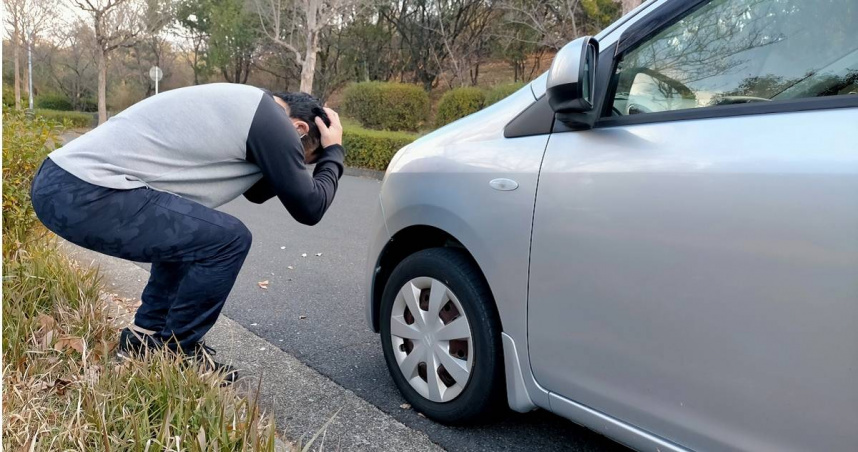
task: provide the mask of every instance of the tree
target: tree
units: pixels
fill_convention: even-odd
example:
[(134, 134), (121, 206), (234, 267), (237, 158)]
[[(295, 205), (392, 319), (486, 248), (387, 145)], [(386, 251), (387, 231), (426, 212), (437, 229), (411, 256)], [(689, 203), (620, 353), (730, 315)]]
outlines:
[(201, 80), (209, 74), (210, 70), (205, 63), (205, 59), (208, 41), (209, 17), (207, 13), (205, 0), (184, 0), (177, 3), (176, 17), (181, 29), (186, 31), (180, 36), (184, 39), (184, 43), (180, 44), (185, 53), (189, 54), (188, 62), (193, 72), (195, 86), (200, 84)]
[[(25, 48), (30, 48), (33, 44), (34, 39), (51, 24), (55, 16), (55, 12), (58, 5), (58, 0), (3, 0), (6, 8), (4, 16), (7, 27), (11, 27), (14, 67), (14, 83), (15, 109), (21, 109), (21, 90), (20, 49), (22, 42)], [(29, 93), (29, 89), (27, 91), (32, 98), (33, 93)]]
[(406, 72), (411, 73), (413, 82), (422, 84), (427, 91), (434, 87), (449, 54), (438, 32), (440, 28), (439, 20), (440, 14), (434, 0), (403, 0), (395, 2), (390, 2), (383, 4), (379, 7), (379, 13), (395, 30), (398, 35), (399, 48), (403, 55), (402, 76)]
[(478, 80), (480, 66), (489, 49), (489, 40), (491, 36), (487, 32), (498, 17), (498, 12), (491, 1), (455, 0), (436, 0), (439, 15), (436, 30), (447, 54), (446, 65), (439, 62), (439, 66), (447, 68), (454, 74), (449, 83), (452, 88), (454, 80), (461, 86), (476, 85)]
[(210, 16), (207, 61), (211, 66), (219, 68), (224, 78), (231, 83), (246, 83), (252, 68), (253, 57), (259, 42), (258, 24), (251, 12), (246, 9), (244, 0), (212, 0), (209, 12)]
[(362, 0), (300, 0), (293, 2), (278, 0), (254, 0), (263, 32), (273, 42), (294, 54), (296, 62), (301, 66), (300, 91), (312, 94), (318, 54), (321, 49), (320, 40), (323, 31), (332, 25), (345, 11), (359, 9), (362, 5)]
[(73, 0), (74, 4), (79, 8), (90, 15), (94, 31), (98, 73), (98, 85), (97, 89), (99, 125), (107, 120), (107, 109), (106, 98), (108, 57), (115, 49), (132, 47), (145, 32), (156, 30), (165, 24), (167, 16), (161, 9), (162, 5), (154, 1), (144, 2), (137, 0)]
[(89, 99), (95, 96), (97, 83), (96, 62), (94, 51), (94, 34), (88, 25), (78, 20), (67, 29), (58, 32), (53, 40), (43, 44), (43, 48), (39, 60), (58, 89), (69, 98), (74, 110), (83, 110), (89, 107)]
[(509, 17), (509, 23), (531, 28), (534, 33), (541, 37), (540, 44), (558, 50), (575, 38), (589, 34), (595, 34), (607, 25), (614, 21), (621, 14), (621, 6), (613, 0), (534, 0), (530, 1), (514, 0), (505, 0), (505, 8), (512, 13)]
[(259, 51), (260, 35), (258, 22), (252, 11), (248, 10), (244, 0), (184, 0), (179, 3), (177, 10), (178, 21), (184, 29), (188, 31), (192, 44), (191, 65), (194, 71), (195, 83), (203, 76), (219, 70), (224, 79), (233, 83), (246, 83), (253, 66), (254, 55)]

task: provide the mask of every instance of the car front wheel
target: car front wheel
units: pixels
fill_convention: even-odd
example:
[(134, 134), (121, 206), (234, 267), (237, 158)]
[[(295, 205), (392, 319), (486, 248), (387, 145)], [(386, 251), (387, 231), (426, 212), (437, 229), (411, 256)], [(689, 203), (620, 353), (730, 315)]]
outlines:
[(462, 251), (450, 248), (435, 248), (418, 252), (405, 259), (395, 268), (384, 290), (381, 309), (381, 337), (384, 354), (390, 372), (399, 389), (416, 410), (437, 421), (447, 423), (464, 423), (482, 420), (490, 413), (496, 415), (504, 400), (504, 380), (499, 321), (488, 286), (473, 261)]

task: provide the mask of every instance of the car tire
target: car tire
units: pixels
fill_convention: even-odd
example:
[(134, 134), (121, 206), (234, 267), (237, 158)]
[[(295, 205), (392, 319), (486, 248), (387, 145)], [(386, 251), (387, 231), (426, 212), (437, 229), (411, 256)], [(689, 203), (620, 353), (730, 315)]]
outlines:
[[(451, 248), (433, 248), (420, 251), (406, 258), (395, 268), (387, 282), (383, 294), (380, 312), (380, 327), (382, 346), (387, 366), (397, 387), (416, 411), (442, 423), (457, 424), (487, 421), (506, 411), (505, 386), (500, 323), (489, 288), (476, 264), (465, 252)], [(410, 293), (414, 295), (410, 303), (418, 302), (423, 330), (431, 331), (434, 324), (438, 332), (418, 335), (414, 331), (421, 331), (405, 297)], [(450, 331), (454, 326), (460, 336), (463, 332), (460, 317), (465, 317), (470, 336), (466, 339), (443, 340), (442, 336), (454, 337)], [(457, 372), (448, 372), (443, 363), (451, 363), (450, 357), (457, 359)], [(391, 335), (392, 325), (395, 321), (396, 332), (408, 336), (415, 335), (413, 340)], [(413, 361), (423, 360), (413, 372)], [(427, 350), (437, 351), (434, 355), (427, 355)], [(437, 292), (442, 293), (437, 299), (431, 295)], [(468, 368), (467, 379), (461, 369)], [(438, 311), (437, 316), (430, 315), (429, 311)], [(438, 365), (433, 375), (428, 371)], [(410, 328), (403, 333), (403, 324)], [(432, 392), (433, 382), (438, 390)], [(428, 292), (420, 287), (429, 286)]]

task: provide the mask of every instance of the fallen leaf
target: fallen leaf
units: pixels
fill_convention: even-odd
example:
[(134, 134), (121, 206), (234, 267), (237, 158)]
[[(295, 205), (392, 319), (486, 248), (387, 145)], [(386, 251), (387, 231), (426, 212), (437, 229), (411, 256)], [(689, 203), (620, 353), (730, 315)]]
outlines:
[(41, 349), (49, 349), (53, 340), (54, 332), (54, 330), (49, 330), (44, 336), (41, 340)]
[(54, 383), (53, 387), (59, 395), (63, 395), (67, 386), (71, 384), (72, 380), (63, 378), (57, 378)]
[(258, 282), (258, 286), (263, 289), (268, 289), (269, 284), (269, 280), (265, 280), (263, 281)]
[(38, 318), (39, 325), (41, 330), (45, 331), (52, 330), (56, 323), (54, 318), (48, 315), (44, 314), (40, 314)]
[(288, 266), (286, 267), (290, 270), (292, 270), (295, 268), (292, 266)]
[(90, 356), (91, 362), (100, 362), (104, 357), (109, 356), (113, 353), (118, 344), (117, 342), (110, 342), (103, 340), (99, 344), (95, 346), (93, 352)]
[(417, 413), (418, 416), (422, 418), (426, 418), (426, 416), (422, 413)]
[(82, 338), (66, 336), (66, 337), (59, 338), (54, 346), (54, 349), (61, 352), (68, 348), (74, 349), (80, 353), (83, 353), (85, 347), (85, 343)]
[(405, 410), (411, 409), (411, 405), (407, 403), (404, 403), (400, 405), (401, 410), (402, 409), (406, 409)]
[(300, 315), (299, 318), (301, 320), (303, 320), (307, 318), (307, 316), (305, 315)]

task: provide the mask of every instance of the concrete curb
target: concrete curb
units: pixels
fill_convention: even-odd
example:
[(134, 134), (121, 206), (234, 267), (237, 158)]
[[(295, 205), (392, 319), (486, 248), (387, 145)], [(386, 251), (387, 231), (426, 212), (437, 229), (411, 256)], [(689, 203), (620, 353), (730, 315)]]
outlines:
[(345, 167), (344, 174), (351, 176), (369, 178), (375, 179), (381, 181), (383, 179), (385, 172), (381, 171), (352, 167)]
[[(273, 412), (279, 432), (296, 443), (306, 442), (333, 417), (324, 437), (324, 445), (329, 449), (371, 451), (443, 451), (423, 433), (409, 428), (350, 391), (342, 387), (272, 344), (260, 338), (236, 322), (222, 315), (218, 322), (206, 336), (206, 343), (218, 349), (218, 358), (235, 366), (240, 370), (246, 385), (255, 388), (261, 376), (260, 404), (269, 412)], [(83, 265), (98, 267), (108, 290), (124, 297), (137, 299), (148, 279), (150, 273), (130, 262), (99, 254), (64, 242), (63, 248), (68, 255)], [(287, 451), (292, 447), (282, 442), (277, 449)], [(314, 444), (314, 448), (322, 447), (321, 438)]]

